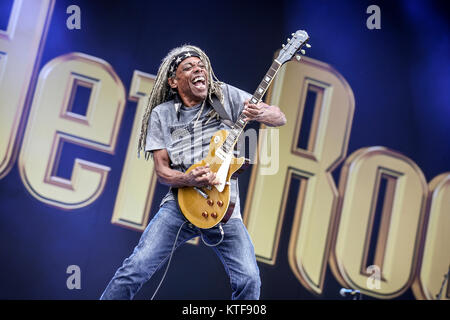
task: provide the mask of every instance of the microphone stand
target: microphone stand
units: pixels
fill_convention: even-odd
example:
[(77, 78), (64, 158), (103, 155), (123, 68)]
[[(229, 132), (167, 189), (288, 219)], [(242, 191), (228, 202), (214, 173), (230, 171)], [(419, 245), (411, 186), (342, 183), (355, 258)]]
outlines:
[[(362, 295), (360, 291), (358, 290), (354, 290), (342, 288), (341, 291), (340, 295), (347, 299), (351, 297), (352, 299), (350, 300), (362, 300)], [(344, 293), (341, 292), (344, 290), (344, 292), (346, 291), (348, 292)]]
[(445, 275), (444, 273), (444, 278), (442, 283), (441, 286), (439, 293), (436, 295), (436, 299), (439, 300), (441, 300), (441, 298), (444, 287), (450, 276), (450, 267), (449, 265), (449, 269), (447, 273)]

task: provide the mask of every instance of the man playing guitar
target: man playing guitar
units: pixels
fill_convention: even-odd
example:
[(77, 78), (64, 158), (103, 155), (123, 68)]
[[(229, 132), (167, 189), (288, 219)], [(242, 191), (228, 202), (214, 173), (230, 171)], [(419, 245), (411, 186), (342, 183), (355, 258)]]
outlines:
[[(221, 261), (230, 279), (233, 299), (259, 299), (261, 282), (252, 242), (241, 217), (237, 180), (227, 182), (233, 194), (233, 206), (229, 208), (230, 217), (225, 223), (218, 221), (212, 228), (201, 228), (189, 222), (181, 212), (177, 200), (177, 190), (186, 187), (194, 188), (207, 199), (203, 191), (208, 192), (220, 183), (216, 171), (212, 170), (209, 164), (200, 165), (187, 172), (187, 168), (207, 155), (211, 138), (218, 130), (230, 128), (221, 115), (226, 114), (232, 122), (240, 117), (245, 121), (255, 120), (268, 126), (283, 126), (286, 122), (285, 116), (277, 106), (270, 106), (262, 102), (252, 103), (250, 94), (234, 87), (218, 81), (213, 72), (209, 59), (203, 51), (195, 46), (186, 45), (171, 50), (160, 66), (143, 120), (141, 137), (139, 141), (139, 150), (145, 149), (147, 160), (150, 155), (154, 161), (156, 174), (160, 183), (170, 186), (170, 190), (161, 203), (159, 210), (150, 222), (133, 252), (117, 271), (102, 295), (101, 299), (132, 299), (139, 289), (170, 258), (177, 247), (194, 237), (201, 236), (206, 245), (212, 246)], [(203, 212), (204, 220), (218, 218), (212, 213)]]

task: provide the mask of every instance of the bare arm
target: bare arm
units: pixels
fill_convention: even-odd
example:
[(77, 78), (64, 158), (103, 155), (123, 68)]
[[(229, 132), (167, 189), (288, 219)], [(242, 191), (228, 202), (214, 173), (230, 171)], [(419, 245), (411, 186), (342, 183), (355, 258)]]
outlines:
[(281, 111), (279, 107), (275, 106), (270, 106), (264, 103), (254, 104), (250, 104), (248, 100), (244, 102), (245, 107), (244, 108), (243, 113), (247, 118), (247, 120), (254, 120), (262, 123), (268, 126), (276, 127), (285, 125), (287, 121), (285, 116), (283, 112)]
[(188, 173), (184, 173), (170, 168), (170, 159), (166, 149), (161, 149), (153, 151), (153, 156), (155, 167), (155, 169), (159, 182), (165, 185), (176, 187), (196, 186), (199, 187), (216, 184), (220, 183), (216, 179), (216, 174), (210, 171), (209, 166), (198, 167)]

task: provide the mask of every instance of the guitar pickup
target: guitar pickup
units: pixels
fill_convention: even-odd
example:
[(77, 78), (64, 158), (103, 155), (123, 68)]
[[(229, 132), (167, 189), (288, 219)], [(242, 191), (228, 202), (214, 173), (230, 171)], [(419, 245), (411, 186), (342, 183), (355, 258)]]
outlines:
[(194, 187), (194, 190), (198, 192), (203, 198), (207, 199), (209, 198), (208, 194), (207, 194), (199, 188), (198, 187)]

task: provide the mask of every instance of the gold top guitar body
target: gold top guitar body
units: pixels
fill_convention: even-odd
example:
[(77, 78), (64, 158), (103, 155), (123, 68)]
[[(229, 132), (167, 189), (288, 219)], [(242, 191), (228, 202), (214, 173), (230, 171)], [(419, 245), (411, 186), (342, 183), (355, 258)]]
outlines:
[[(231, 130), (222, 130), (215, 132), (210, 141), (209, 152), (206, 158), (190, 167), (186, 172), (188, 173), (197, 167), (209, 164), (211, 171), (215, 173), (220, 184), (215, 186), (201, 187), (183, 187), (178, 189), (178, 202), (183, 215), (194, 225), (200, 228), (205, 229), (211, 228), (221, 222), (226, 223), (233, 212), (237, 194), (233, 187), (232, 179), (236, 179), (238, 174), (242, 171), (248, 162), (244, 157), (236, 158), (233, 154), (233, 149), (247, 122), (245, 116), (241, 113)], [(309, 39), (308, 35), (304, 30), (300, 30), (292, 34), (292, 39), (288, 39), (287, 44), (283, 46), (278, 56), (274, 61), (250, 100), (251, 103), (255, 104), (259, 103), (279, 69), (285, 62), (289, 61), (295, 56), (300, 61), (300, 55), (296, 55), (299, 51), (304, 54), (303, 46), (311, 47), (306, 43)]]
[(181, 211), (188, 220), (197, 227), (205, 229), (212, 228), (220, 222), (226, 223), (234, 210), (236, 196), (231, 187), (231, 179), (236, 179), (238, 174), (242, 172), (247, 162), (244, 157), (238, 158), (232, 156), (227, 165), (228, 160), (215, 153), (221, 148), (229, 133), (226, 129), (215, 132), (210, 142), (209, 153), (203, 160), (191, 166), (186, 172), (189, 172), (197, 167), (209, 164), (211, 171), (217, 174), (223, 165), (228, 166), (226, 172), (223, 177), (224, 181), (223, 190), (219, 191), (215, 186), (203, 187), (184, 187), (178, 189), (178, 201)]

